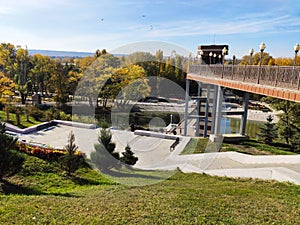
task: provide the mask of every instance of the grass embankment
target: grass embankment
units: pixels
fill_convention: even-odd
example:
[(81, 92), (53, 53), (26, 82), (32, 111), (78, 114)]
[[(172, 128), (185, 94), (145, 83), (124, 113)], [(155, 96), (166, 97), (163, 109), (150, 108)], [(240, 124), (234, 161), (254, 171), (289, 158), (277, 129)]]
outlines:
[[(223, 143), (220, 151), (223, 152), (233, 151), (252, 155), (292, 155), (297, 154), (290, 151), (290, 146), (286, 144), (278, 142), (275, 142), (271, 144), (265, 144), (257, 140), (251, 139), (240, 143), (232, 144)], [(201, 153), (210, 152), (213, 148), (213, 143), (210, 143), (207, 138), (192, 138), (181, 153), (182, 154), (197, 154)]]
[(251, 140), (246, 141), (242, 142), (239, 144), (223, 144), (221, 151), (225, 152), (228, 151), (234, 151), (247, 154), (256, 155), (293, 155), (297, 153), (291, 152), (290, 147), (289, 145), (278, 142), (276, 142), (269, 144), (265, 144), (259, 141), (251, 139)]
[(26, 116), (27, 115), (22, 114), (21, 116), (20, 114), (20, 124), (17, 124), (17, 122), (16, 115), (13, 113), (9, 113), (9, 121), (6, 121), (6, 112), (0, 110), (0, 121), (2, 121), (7, 122), (11, 124), (19, 127), (23, 129), (34, 125), (40, 124), (41, 122), (36, 120), (32, 117), (30, 115), (28, 122)]
[(10, 179), (11, 184), (10, 190), (18, 190), (24, 194), (12, 194), (8, 195), (0, 194), (0, 218), (1, 224), (297, 224), (300, 220), (300, 187), (286, 183), (270, 182), (254, 180), (219, 178), (196, 174), (184, 174), (179, 172), (170, 178), (151, 186), (133, 187), (118, 185), (109, 181), (91, 169), (85, 168), (80, 169), (72, 178), (64, 176), (57, 172), (55, 165), (32, 157), (28, 157), (22, 173)]

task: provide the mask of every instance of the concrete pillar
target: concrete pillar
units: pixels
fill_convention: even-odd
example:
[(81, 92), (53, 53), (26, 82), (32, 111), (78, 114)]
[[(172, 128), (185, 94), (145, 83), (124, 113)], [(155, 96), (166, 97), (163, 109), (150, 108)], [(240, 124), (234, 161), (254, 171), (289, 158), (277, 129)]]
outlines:
[(201, 82), (199, 81), (197, 82), (198, 86), (198, 95), (200, 98), (201, 94)]
[(243, 110), (244, 110), (243, 114), (241, 118), (240, 129), (240, 133), (241, 135), (245, 135), (247, 120), (248, 111), (249, 99), (249, 94), (248, 92), (244, 92), (243, 101)]
[(216, 110), (217, 98), (218, 88), (215, 84), (214, 86), (214, 90), (212, 110), (212, 117), (211, 130), (211, 134), (214, 134), (215, 126)]
[(203, 137), (207, 137), (208, 121), (209, 106), (210, 92), (210, 84), (208, 84), (207, 87), (206, 94), (206, 98), (205, 113), (205, 119), (204, 126)]
[(217, 97), (216, 106), (215, 121), (214, 134), (217, 136), (221, 134), (220, 129), (221, 129), (221, 125), (222, 109), (222, 103), (223, 97), (222, 90), (221, 86), (217, 86)]
[[(195, 135), (197, 137), (201, 136), (200, 135), (199, 133), (200, 131), (200, 117), (199, 119), (201, 108), (201, 102), (198, 98), (197, 101), (197, 105), (196, 114), (198, 117), (196, 119)], [(197, 82), (198, 86), (198, 97), (201, 97), (201, 82)]]
[(185, 101), (185, 107), (184, 122), (184, 136), (187, 136), (188, 122), (188, 112), (189, 96), (190, 80), (186, 79), (186, 86)]

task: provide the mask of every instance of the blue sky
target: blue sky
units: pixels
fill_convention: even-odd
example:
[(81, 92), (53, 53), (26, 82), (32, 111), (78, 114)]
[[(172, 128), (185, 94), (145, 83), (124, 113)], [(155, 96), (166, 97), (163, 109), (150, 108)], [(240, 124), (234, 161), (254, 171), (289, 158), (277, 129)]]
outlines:
[(266, 51), (275, 57), (293, 57), (293, 46), (300, 41), (300, 0), (229, 0), (225, 1), (217, 0), (188, 0), (182, 1), (176, 0), (170, 1), (154, 0), (42, 0), (0, 0), (0, 42), (9, 42), (23, 47), (27, 45), (29, 49), (41, 49), (79, 51), (93, 52), (97, 49), (106, 49), (110, 51), (118, 47), (136, 42), (151, 41), (161, 41), (178, 45), (196, 54), (197, 46), (201, 44), (229, 44), (229, 58), (233, 55), (239, 57), (248, 54), (250, 47), (259, 52), (259, 45), (262, 41), (266, 43)]

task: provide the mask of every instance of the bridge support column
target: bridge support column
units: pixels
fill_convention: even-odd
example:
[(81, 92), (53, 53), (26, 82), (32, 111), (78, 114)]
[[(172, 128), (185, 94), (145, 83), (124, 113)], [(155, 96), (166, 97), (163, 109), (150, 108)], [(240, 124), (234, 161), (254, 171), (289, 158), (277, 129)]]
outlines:
[(216, 111), (217, 98), (218, 90), (218, 86), (216, 85), (214, 85), (214, 90), (212, 110), (212, 117), (211, 130), (211, 134), (214, 134), (215, 128)]
[[(197, 101), (197, 108), (196, 113), (197, 117), (196, 122), (195, 132), (195, 136), (198, 137), (200, 136), (200, 117), (199, 119), (201, 108), (201, 102), (199, 98)], [(201, 82), (197, 82), (198, 84), (198, 97), (201, 97)]]
[(210, 84), (208, 84), (207, 87), (206, 99), (205, 114), (205, 120), (204, 127), (203, 136), (204, 138), (207, 137), (208, 129), (208, 116), (209, 112), (210, 100)]
[(221, 86), (217, 86), (217, 95), (216, 106), (216, 110), (214, 122), (215, 123), (214, 128), (214, 133), (209, 136), (209, 140), (215, 143), (216, 145), (216, 149), (214, 150), (218, 151), (220, 150), (222, 142), (223, 142), (223, 137), (221, 133), (221, 125), (222, 111), (222, 107), (223, 95)]
[(248, 112), (249, 98), (249, 94), (248, 92), (244, 92), (243, 101), (243, 109), (244, 111), (242, 115), (240, 129), (240, 133), (241, 135), (245, 135), (247, 119)]
[(221, 97), (223, 97), (222, 90), (221, 86), (217, 86), (217, 98), (216, 105), (215, 122), (214, 133), (215, 135), (219, 135), (221, 134), (220, 130), (221, 128), (221, 124), (222, 108), (222, 102), (223, 98)]
[(188, 112), (189, 96), (190, 80), (186, 79), (186, 86), (185, 101), (185, 106), (184, 121), (184, 136), (187, 136), (188, 122)]

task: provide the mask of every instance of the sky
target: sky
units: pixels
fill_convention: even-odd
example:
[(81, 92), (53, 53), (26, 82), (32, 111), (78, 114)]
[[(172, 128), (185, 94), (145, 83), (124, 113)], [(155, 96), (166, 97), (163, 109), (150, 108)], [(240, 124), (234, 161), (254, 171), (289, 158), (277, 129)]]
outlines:
[[(258, 53), (260, 43), (264, 42), (268, 53), (274, 57), (294, 57), (293, 46), (300, 41), (300, 0), (187, 0), (183, 1), (177, 0), (72, 0), (0, 0), (0, 42), (10, 43), (31, 49), (94, 52), (98, 49), (106, 49), (109, 53), (123, 46), (134, 46), (134, 43), (147, 41), (169, 43), (183, 48), (196, 55), (198, 45), (223, 44), (229, 44), (229, 58), (234, 55), (238, 58), (248, 54), (251, 47)], [(171, 54), (165, 51), (165, 55)]]

